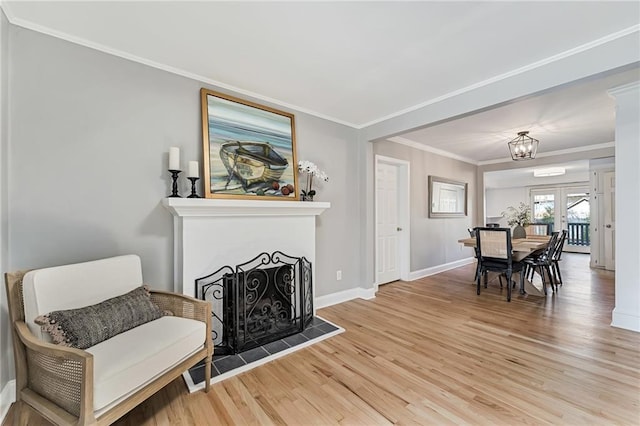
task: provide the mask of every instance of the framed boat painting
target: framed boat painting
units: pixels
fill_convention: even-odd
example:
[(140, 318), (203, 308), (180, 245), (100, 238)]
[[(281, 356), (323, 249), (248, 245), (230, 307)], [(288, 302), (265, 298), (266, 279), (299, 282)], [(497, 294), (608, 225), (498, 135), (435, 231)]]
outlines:
[(294, 115), (281, 111), (203, 88), (201, 94), (204, 157), (204, 192), (206, 198), (262, 199), (279, 200), (299, 200)]

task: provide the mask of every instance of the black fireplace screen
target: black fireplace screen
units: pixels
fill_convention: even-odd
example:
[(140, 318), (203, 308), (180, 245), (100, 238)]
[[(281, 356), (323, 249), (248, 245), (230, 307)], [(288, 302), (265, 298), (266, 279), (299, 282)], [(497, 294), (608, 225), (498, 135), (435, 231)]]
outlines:
[(211, 274), (195, 280), (196, 298), (212, 302), (212, 335), (215, 354), (233, 354), (257, 347), (304, 330), (313, 317), (312, 270), (310, 262), (303, 257), (292, 257), (276, 250), (273, 254), (261, 253), (253, 259), (235, 267), (225, 266)]

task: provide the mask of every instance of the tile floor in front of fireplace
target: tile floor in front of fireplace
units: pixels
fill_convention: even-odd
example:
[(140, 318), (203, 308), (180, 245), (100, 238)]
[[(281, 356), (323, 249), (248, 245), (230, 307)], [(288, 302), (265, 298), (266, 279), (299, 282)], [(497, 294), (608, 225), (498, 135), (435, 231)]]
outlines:
[[(314, 315), (313, 320), (304, 331), (240, 353), (236, 355), (214, 355), (212, 369), (212, 383), (220, 381), (287, 354), (342, 332), (344, 329)], [(183, 376), (191, 393), (204, 387), (204, 365), (201, 363), (186, 371)]]

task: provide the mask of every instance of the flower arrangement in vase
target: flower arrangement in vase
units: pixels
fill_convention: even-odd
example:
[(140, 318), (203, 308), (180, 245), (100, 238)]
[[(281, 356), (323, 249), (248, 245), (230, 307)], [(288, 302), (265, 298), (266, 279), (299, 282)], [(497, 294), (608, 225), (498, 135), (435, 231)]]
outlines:
[(524, 227), (531, 224), (531, 207), (523, 202), (520, 202), (517, 208), (510, 206), (501, 214), (507, 219), (508, 225), (513, 227), (515, 225), (513, 232), (513, 238), (526, 238), (526, 232)]
[(313, 183), (313, 178), (315, 177), (323, 181), (327, 182), (329, 179), (326, 173), (318, 168), (319, 167), (312, 162), (302, 160), (298, 162), (298, 171), (303, 174), (306, 174), (306, 183), (305, 190), (301, 190), (301, 197), (302, 201), (313, 201), (313, 198), (316, 192), (312, 187)]

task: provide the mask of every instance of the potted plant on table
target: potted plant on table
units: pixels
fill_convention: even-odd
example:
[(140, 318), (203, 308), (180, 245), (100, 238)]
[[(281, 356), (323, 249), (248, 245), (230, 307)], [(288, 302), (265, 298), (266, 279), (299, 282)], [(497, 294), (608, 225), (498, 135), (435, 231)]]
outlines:
[(512, 227), (515, 226), (513, 229), (513, 238), (526, 238), (526, 232), (524, 227), (531, 224), (531, 210), (530, 206), (522, 202), (520, 202), (517, 208), (510, 205), (502, 214), (507, 220), (508, 225)]

